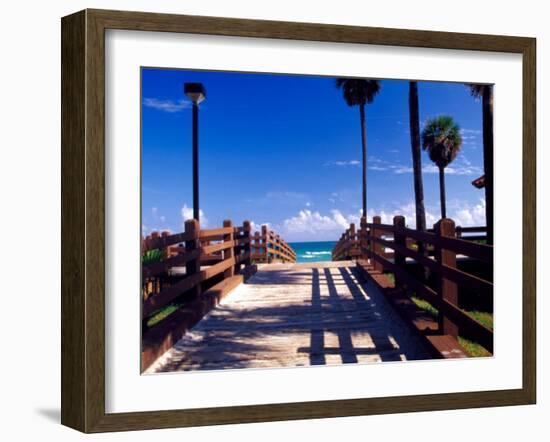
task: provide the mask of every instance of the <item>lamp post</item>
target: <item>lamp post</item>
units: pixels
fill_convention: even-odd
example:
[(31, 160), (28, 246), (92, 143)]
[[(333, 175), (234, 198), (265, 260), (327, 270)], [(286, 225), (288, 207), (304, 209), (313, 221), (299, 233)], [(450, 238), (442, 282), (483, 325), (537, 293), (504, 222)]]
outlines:
[(198, 157), (198, 107), (201, 102), (205, 100), (206, 96), (206, 91), (204, 87), (201, 83), (184, 83), (184, 94), (193, 102), (192, 115), (192, 127), (193, 161), (193, 217), (195, 220), (200, 221), (199, 216), (200, 211), (199, 206), (199, 180)]

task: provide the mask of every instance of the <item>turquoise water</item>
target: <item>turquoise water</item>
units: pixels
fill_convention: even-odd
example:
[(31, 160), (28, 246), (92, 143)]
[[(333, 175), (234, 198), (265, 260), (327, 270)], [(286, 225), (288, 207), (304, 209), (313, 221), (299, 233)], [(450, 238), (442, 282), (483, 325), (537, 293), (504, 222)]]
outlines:
[(290, 242), (289, 245), (295, 250), (297, 257), (297, 262), (310, 262), (331, 261), (331, 252), (337, 241), (320, 241), (318, 242)]

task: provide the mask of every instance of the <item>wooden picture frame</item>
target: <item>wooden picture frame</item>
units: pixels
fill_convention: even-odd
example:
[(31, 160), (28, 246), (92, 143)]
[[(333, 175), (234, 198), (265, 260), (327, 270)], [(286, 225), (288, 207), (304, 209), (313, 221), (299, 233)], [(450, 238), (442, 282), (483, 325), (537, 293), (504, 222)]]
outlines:
[[(86, 10), (62, 18), (62, 409), (61, 418), (63, 424), (84, 432), (99, 432), (346, 416), (528, 404), (536, 403), (536, 310), (535, 304), (536, 262), (536, 94), (536, 42), (533, 38), (298, 23), (99, 10)], [(134, 30), (365, 44), (411, 47), (503, 52), (522, 54), (523, 71), (523, 333), (523, 386), (519, 389), (307, 402), (109, 414), (105, 410), (105, 191), (105, 29)]]

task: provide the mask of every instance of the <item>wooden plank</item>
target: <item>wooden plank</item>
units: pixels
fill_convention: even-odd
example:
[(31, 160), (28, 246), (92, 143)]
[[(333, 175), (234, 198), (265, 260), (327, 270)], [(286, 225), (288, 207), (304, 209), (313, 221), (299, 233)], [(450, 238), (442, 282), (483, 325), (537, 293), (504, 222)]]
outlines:
[(394, 226), (390, 224), (385, 224), (379, 223), (381, 224), (373, 223), (368, 223), (367, 222), (366, 227), (370, 229), (381, 230), (390, 232), (394, 232), (395, 226)]
[(455, 238), (439, 237), (435, 234), (406, 228), (396, 228), (400, 233), (417, 240), (439, 246), (452, 251), (480, 260), (487, 263), (492, 264), (493, 260), (493, 246), (475, 243), (463, 239)]
[(466, 351), (458, 342), (455, 338), (449, 335), (432, 335), (427, 337), (428, 342), (433, 346), (434, 350), (440, 354), (446, 359), (465, 358), (469, 357)]
[[(446, 278), (442, 271), (437, 278), (437, 291), (441, 300), (453, 305), (458, 305), (458, 286), (453, 280)], [(444, 218), (434, 225), (434, 230), (439, 237), (440, 241), (446, 238), (454, 238), (456, 235), (454, 220)], [(449, 268), (456, 268), (456, 252), (436, 245), (435, 252), (435, 257), (438, 263), (442, 266), (446, 266)], [(440, 309), (438, 317), (441, 333), (450, 335), (454, 337), (458, 337), (458, 325), (442, 311)]]
[(471, 274), (464, 272), (457, 268), (453, 268), (444, 265), (442, 266), (435, 260), (424, 256), (416, 251), (393, 242), (370, 236), (368, 236), (367, 239), (378, 242), (386, 247), (391, 248), (408, 257), (415, 260), (424, 266), (427, 267), (434, 272), (441, 273), (446, 277), (461, 285), (463, 285), (473, 290), (477, 290), (481, 293), (490, 295), (493, 294), (493, 283)]
[(141, 252), (157, 249), (162, 249), (175, 244), (182, 243), (191, 239), (192, 239), (189, 233), (183, 232), (172, 235), (166, 236), (160, 236), (156, 238), (144, 239), (143, 242), (144, 247)]
[(204, 254), (211, 254), (217, 252), (229, 249), (236, 246), (236, 242), (233, 240), (230, 240), (226, 241), (215, 244), (203, 246), (201, 247)]
[(233, 368), (276, 367), (357, 362), (393, 361), (407, 359), (423, 359), (431, 356), (414, 335), (409, 332), (380, 294), (367, 292), (356, 277), (352, 267), (354, 264), (348, 261), (339, 263), (291, 264), (271, 264), (264, 267), (244, 284), (235, 289), (219, 308), (215, 308), (168, 352), (154, 364), (148, 372)]
[(489, 264), (493, 264), (493, 246), (489, 245), (475, 243), (467, 241), (463, 239), (442, 237), (439, 242), (438, 245), (446, 249), (480, 260)]
[(212, 237), (220, 236), (229, 234), (233, 232), (233, 227), (222, 227), (220, 228), (206, 229), (200, 230), (199, 237), (200, 239), (204, 239)]

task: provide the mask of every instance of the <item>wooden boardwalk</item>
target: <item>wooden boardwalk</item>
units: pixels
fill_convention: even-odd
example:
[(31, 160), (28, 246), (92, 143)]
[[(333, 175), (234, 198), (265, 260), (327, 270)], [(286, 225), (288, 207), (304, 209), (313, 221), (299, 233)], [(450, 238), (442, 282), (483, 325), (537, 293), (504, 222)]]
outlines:
[(258, 272), (244, 284), (240, 285), (167, 352), (148, 369), (146, 373), (199, 370), (288, 367), (331, 364), (427, 359), (431, 357), (421, 341), (402, 321), (388, 304), (384, 297), (373, 284), (358, 281), (355, 263), (349, 261), (306, 264), (271, 264), (261, 265)]

